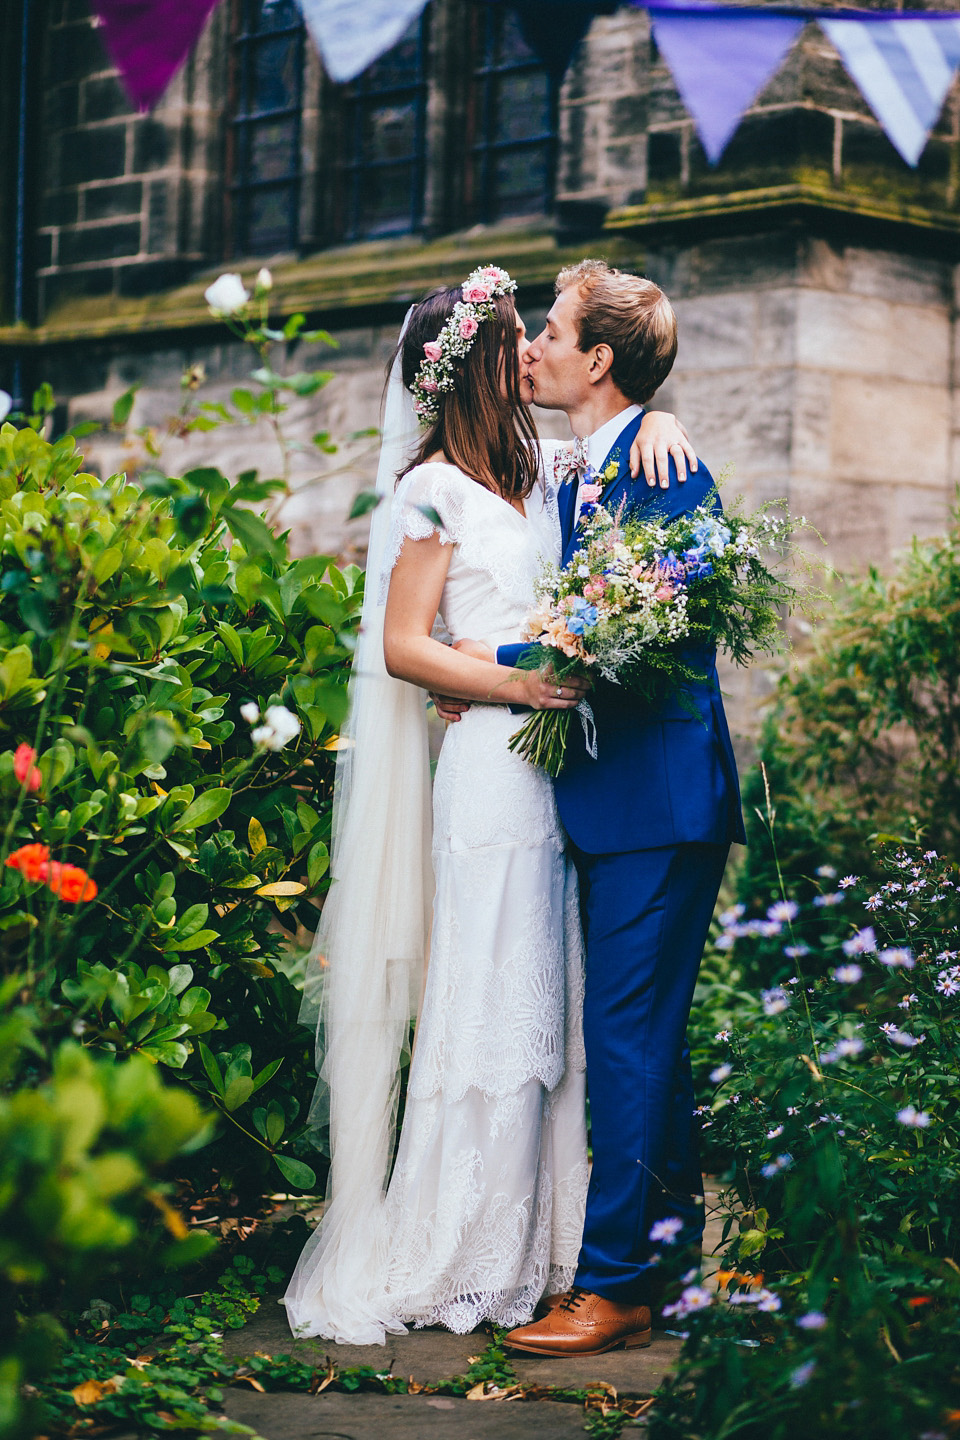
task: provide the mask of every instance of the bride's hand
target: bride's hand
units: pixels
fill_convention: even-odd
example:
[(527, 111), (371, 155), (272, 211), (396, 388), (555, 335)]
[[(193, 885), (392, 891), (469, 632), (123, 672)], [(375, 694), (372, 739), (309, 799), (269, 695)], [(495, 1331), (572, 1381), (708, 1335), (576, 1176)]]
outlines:
[(453, 642), (452, 648), (470, 657), (492, 663), (496, 663), (496, 655), (492, 648), (482, 642), (466, 638)]
[(537, 671), (521, 672), (524, 678), (522, 682), (523, 696), (518, 702), (537, 710), (575, 708), (585, 696), (590, 688), (590, 681), (584, 677), (572, 676), (559, 680), (549, 672), (542, 674)]
[(631, 477), (637, 479), (642, 468), (648, 486), (653, 487), (658, 477), (661, 488), (669, 488), (669, 459), (673, 457), (676, 467), (678, 481), (682, 483), (687, 479), (686, 461), (692, 474), (698, 470), (698, 460), (685, 428), (671, 412), (646, 411), (630, 451), (629, 465)]

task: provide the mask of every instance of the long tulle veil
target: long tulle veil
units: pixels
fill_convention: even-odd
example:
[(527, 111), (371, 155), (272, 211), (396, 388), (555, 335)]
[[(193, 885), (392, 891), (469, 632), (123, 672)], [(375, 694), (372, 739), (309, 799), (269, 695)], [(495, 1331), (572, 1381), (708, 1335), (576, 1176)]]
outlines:
[(432, 900), (430, 780), (424, 691), (387, 675), (383, 655), (385, 593), (395, 479), (419, 432), (410, 396), (402, 384), (399, 353), (388, 383), (377, 485), (381, 501), (373, 513), (360, 635), (354, 661), (349, 710), (337, 759), (333, 820), (332, 881), (306, 974), (301, 1021), (316, 1026), (318, 1083), (309, 1119), (320, 1149), (330, 1149), (331, 1167), (325, 1213), (299, 1260), (284, 1301), (294, 1333), (359, 1336), (368, 1328), (370, 1340), (382, 1340), (383, 1328), (376, 1309), (375, 1236), (394, 1146), (400, 1070), (421, 990)]

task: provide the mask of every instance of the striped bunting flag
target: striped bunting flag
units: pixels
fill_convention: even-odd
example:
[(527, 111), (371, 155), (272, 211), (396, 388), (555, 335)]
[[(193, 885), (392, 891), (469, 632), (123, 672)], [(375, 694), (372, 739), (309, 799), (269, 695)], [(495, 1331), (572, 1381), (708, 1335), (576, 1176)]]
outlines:
[(938, 117), (955, 71), (960, 62), (960, 18), (927, 18), (914, 15), (909, 18), (830, 19), (822, 15), (817, 18), (894, 146), (909, 165), (916, 166), (928, 135)]

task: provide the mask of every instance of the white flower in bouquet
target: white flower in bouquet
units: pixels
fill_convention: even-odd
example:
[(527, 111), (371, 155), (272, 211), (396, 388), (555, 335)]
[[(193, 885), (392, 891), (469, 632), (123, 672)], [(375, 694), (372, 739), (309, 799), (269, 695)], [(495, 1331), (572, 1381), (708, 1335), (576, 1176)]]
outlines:
[(253, 730), (251, 736), (254, 744), (273, 751), (280, 751), (300, 733), (300, 721), (287, 707), (280, 705), (268, 706), (264, 715), (265, 724)]
[(212, 313), (219, 316), (233, 316), (244, 308), (250, 297), (239, 274), (228, 272), (220, 275), (204, 292), (204, 297)]

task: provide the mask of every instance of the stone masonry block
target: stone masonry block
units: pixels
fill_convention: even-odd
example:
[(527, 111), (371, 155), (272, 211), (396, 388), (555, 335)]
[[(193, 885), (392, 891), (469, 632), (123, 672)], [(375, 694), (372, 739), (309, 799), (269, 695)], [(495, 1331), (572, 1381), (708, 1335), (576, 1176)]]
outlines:
[(60, 248), (60, 263), (64, 265), (85, 265), (110, 259), (138, 254), (140, 247), (140, 221), (130, 223), (82, 226), (66, 229), (61, 233)]
[(843, 287), (854, 294), (873, 296), (908, 305), (950, 308), (953, 298), (952, 287), (954, 267), (944, 260), (889, 250), (877, 250), (848, 246), (843, 251)]
[(949, 465), (948, 424), (948, 396), (946, 390), (913, 383), (904, 379), (865, 379), (859, 376), (836, 375), (832, 390), (831, 415), (833, 473), (837, 478), (872, 487), (880, 479), (903, 485), (946, 485)]
[(60, 185), (65, 187), (93, 180), (123, 177), (124, 172), (126, 135), (126, 126), (121, 124), (66, 132), (61, 138), (60, 161)]
[(676, 302), (679, 341), (676, 370), (682, 372), (743, 369), (755, 364), (756, 297), (749, 294), (729, 294), (702, 296)]
[(123, 181), (117, 184), (91, 185), (83, 189), (85, 221), (93, 221), (139, 214), (143, 201), (143, 181)]
[(82, 88), (84, 121), (99, 121), (129, 116), (134, 113), (131, 103), (118, 78), (112, 75), (88, 79), (84, 82)]
[(87, 17), (87, 21), (53, 27), (48, 32), (48, 71), (49, 83), (55, 84), (71, 80), (78, 80), (90, 75), (111, 70), (112, 66), (103, 45), (100, 31), (94, 28)]
[(170, 157), (170, 137), (167, 127), (158, 121), (148, 118), (141, 118), (136, 122), (134, 134), (134, 147), (133, 170), (138, 173), (162, 167), (167, 163)]
[(946, 310), (897, 305), (867, 297), (802, 290), (798, 300), (797, 361), (802, 366), (867, 377), (907, 376), (918, 382), (945, 387), (949, 384), (950, 346), (950, 323)]

